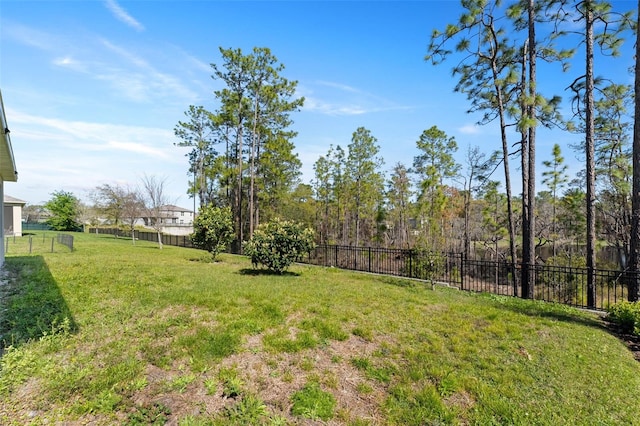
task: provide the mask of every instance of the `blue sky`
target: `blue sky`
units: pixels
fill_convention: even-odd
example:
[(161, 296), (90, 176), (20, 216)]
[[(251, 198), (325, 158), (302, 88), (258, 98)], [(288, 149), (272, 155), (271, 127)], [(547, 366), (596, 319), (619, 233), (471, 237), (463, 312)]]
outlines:
[[(70, 191), (86, 201), (90, 190), (101, 184), (136, 185), (144, 174), (167, 178), (169, 196), (178, 206), (193, 206), (186, 193), (188, 183), (186, 149), (176, 147), (173, 129), (190, 105), (202, 105), (213, 110), (217, 105), (212, 92), (221, 86), (211, 78), (210, 63), (220, 63), (219, 47), (240, 48), (247, 54), (254, 46), (268, 47), (286, 68), (281, 75), (298, 82), (298, 94), (306, 98), (304, 109), (293, 114), (296, 150), (303, 164), (303, 181), (308, 183), (313, 176), (313, 163), (333, 145), (347, 146), (355, 129), (364, 125), (378, 140), (387, 170), (399, 161), (410, 167), (416, 152), (415, 144), (423, 130), (435, 125), (457, 140), (460, 150), (457, 158), (462, 163), (467, 145), (479, 145), (487, 153), (499, 148), (499, 135), (495, 126), (475, 127), (478, 117), (467, 114), (468, 103), (463, 95), (453, 93), (452, 60), (435, 67), (423, 60), (432, 30), (456, 21), (461, 11), (459, 1), (259, 1), (64, 1), (0, 0), (0, 82), (19, 174), (19, 182), (6, 184), (4, 192), (35, 205), (47, 201), (55, 190)], [(558, 141), (572, 172), (579, 170), (581, 157), (565, 146), (578, 141), (579, 136), (556, 132), (539, 131), (537, 170)], [(621, 59), (601, 58), (595, 72), (614, 76), (629, 84), (632, 42), (628, 40)], [(563, 75), (557, 66), (542, 76), (542, 85), (567, 98), (564, 88), (580, 73), (576, 69)], [(635, 1), (617, 2), (622, 9), (633, 9)]]

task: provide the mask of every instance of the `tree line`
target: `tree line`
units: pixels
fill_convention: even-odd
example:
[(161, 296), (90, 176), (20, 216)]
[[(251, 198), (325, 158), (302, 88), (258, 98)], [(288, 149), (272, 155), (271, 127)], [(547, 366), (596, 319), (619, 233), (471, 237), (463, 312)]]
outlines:
[[(588, 299), (594, 300), (597, 241), (607, 240), (619, 250), (621, 267), (626, 267), (633, 255), (632, 232), (632, 158), (629, 112), (632, 87), (594, 73), (603, 59), (614, 61), (624, 41), (636, 32), (635, 10), (617, 10), (607, 1), (525, 0), (504, 4), (500, 1), (472, 0), (461, 2), (461, 18), (432, 33), (424, 59), (436, 65), (455, 57), (453, 91), (467, 95), (470, 112), (481, 114), (480, 124), (498, 123), (501, 147), (489, 158), (481, 158), (487, 147), (469, 149), (465, 170), (452, 159), (458, 143), (434, 126), (420, 134), (416, 145), (419, 152), (411, 165), (396, 164), (386, 182), (377, 140), (367, 128), (356, 128), (346, 149), (335, 145), (314, 164), (313, 199), (313, 223), (322, 242), (415, 246), (441, 251), (459, 240), (468, 254), (478, 225), (490, 238), (496, 257), (502, 244), (509, 248), (502, 256), (513, 265), (513, 279), (521, 281), (526, 297), (532, 297), (532, 275), (538, 247), (550, 243), (554, 261), (572, 238), (584, 256), (588, 270)], [(201, 166), (205, 161), (193, 136), (201, 133), (181, 121), (175, 130), (185, 146), (193, 146), (191, 154), (192, 192), (199, 192), (208, 181), (222, 191), (233, 211), (238, 242), (251, 234), (261, 219), (263, 206), (267, 215), (285, 215), (284, 207), (295, 187), (290, 178), (281, 186), (268, 178), (269, 172), (295, 171), (289, 178), (299, 176), (290, 140), (296, 134), (285, 131), (291, 113), (304, 104), (302, 99), (292, 99), (296, 83), (279, 76), (283, 68), (266, 48), (255, 48), (251, 54), (222, 49), (223, 65), (212, 64), (215, 78), (223, 81), (227, 87), (214, 93), (221, 108), (208, 116), (213, 140), (225, 144), (224, 155), (213, 155), (223, 167), (208, 179)], [(540, 126), (555, 127), (583, 136), (577, 149), (585, 156), (584, 170), (568, 184), (559, 147), (554, 147), (551, 160), (545, 162), (544, 191), (536, 183), (536, 129)], [(541, 94), (538, 71), (539, 60), (554, 77), (565, 71), (572, 109), (569, 117), (561, 116), (561, 98), (556, 94)], [(511, 165), (514, 160), (521, 173), (522, 190), (517, 196), (512, 186)], [(278, 159), (267, 156), (269, 142), (289, 155)], [(578, 50), (584, 52), (583, 70), (571, 71)], [(268, 182), (284, 190), (280, 193), (269, 190)], [(498, 168), (504, 172), (500, 178), (489, 172)], [(243, 135), (250, 135), (248, 145), (243, 149)], [(520, 278), (515, 276), (517, 263), (522, 265)], [(202, 109), (191, 107), (188, 116)], [(462, 219), (462, 228), (457, 230), (457, 219)], [(503, 192), (498, 191), (498, 181), (505, 187)]]
[[(500, 135), (495, 153), (487, 146), (467, 146), (462, 165), (455, 161), (458, 142), (434, 125), (416, 137), (416, 151), (411, 164), (398, 163), (385, 172), (378, 139), (366, 127), (355, 128), (350, 142), (332, 147), (314, 163), (314, 180), (308, 184), (300, 182), (300, 161), (294, 151), (291, 114), (303, 107), (304, 98), (296, 98), (297, 81), (283, 77), (284, 67), (267, 47), (257, 47), (245, 54), (239, 49), (220, 49), (221, 63), (212, 63), (212, 78), (223, 85), (213, 93), (217, 107), (212, 111), (192, 104), (174, 129), (178, 146), (189, 148), (189, 193), (202, 207), (212, 205), (231, 209), (237, 251), (261, 224), (277, 217), (304, 222), (315, 229), (319, 243), (370, 245), (484, 253), (511, 263), (511, 277), (522, 285), (524, 297), (533, 297), (533, 267), (539, 247), (549, 247), (554, 264), (584, 263), (588, 270), (588, 304), (595, 300), (596, 247), (601, 243), (617, 248), (620, 268), (640, 269), (639, 247), (640, 193), (640, 111), (635, 100), (640, 84), (633, 86), (596, 73), (604, 59), (625, 68), (633, 64), (616, 59), (624, 42), (637, 37), (637, 10), (619, 10), (607, 1), (523, 0), (505, 4), (501, 1), (464, 0), (460, 18), (432, 32), (424, 60), (437, 66), (453, 58), (453, 91), (466, 95), (471, 113), (480, 114), (479, 125), (498, 124)], [(556, 144), (542, 165), (542, 184), (536, 182), (537, 152), (536, 129), (543, 126), (580, 135), (581, 142), (572, 148), (584, 158), (584, 169), (575, 176), (568, 176), (561, 147)], [(539, 81), (548, 78), (565, 78), (571, 107), (569, 117), (561, 114), (562, 99), (556, 94), (541, 93)], [(520, 170), (521, 191), (513, 188), (511, 170)], [(576, 53), (582, 52), (581, 69), (574, 72)], [(632, 300), (639, 298), (637, 282), (630, 287)], [(521, 276), (514, 273), (520, 264)], [(546, 65), (538, 70), (539, 60)]]

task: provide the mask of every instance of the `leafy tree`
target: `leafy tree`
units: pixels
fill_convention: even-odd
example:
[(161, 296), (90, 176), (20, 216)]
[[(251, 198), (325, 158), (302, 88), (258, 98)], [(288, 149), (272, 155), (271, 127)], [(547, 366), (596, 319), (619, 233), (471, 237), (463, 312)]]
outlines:
[(426, 241), (429, 245), (431, 250), (443, 249), (443, 229), (442, 216), (447, 204), (444, 180), (456, 177), (461, 166), (455, 162), (453, 155), (457, 150), (457, 144), (454, 138), (447, 136), (445, 132), (433, 126), (429, 129), (424, 131), (417, 142), (420, 154), (414, 157), (413, 170), (418, 180), (419, 193), (417, 202), (421, 217), (426, 224)]
[(349, 218), (351, 205), (348, 201), (349, 180), (347, 169), (347, 155), (340, 145), (330, 147), (326, 156), (321, 156), (314, 165), (315, 177), (313, 184), (315, 194), (319, 208), (317, 223), (321, 243), (349, 244)]
[[(587, 305), (591, 307), (595, 306), (595, 279), (596, 255), (595, 251), (596, 239), (596, 181), (595, 138), (595, 101), (594, 97), (597, 80), (594, 75), (594, 48), (596, 44), (600, 47), (602, 53), (607, 55), (618, 56), (620, 47), (623, 41), (620, 34), (630, 27), (629, 14), (613, 13), (610, 2), (595, 0), (585, 0), (577, 3), (574, 12), (567, 14), (571, 28), (575, 28), (576, 22), (584, 23), (584, 32), (580, 34), (585, 48), (585, 73), (574, 80), (570, 87), (575, 92), (574, 103), (574, 112), (581, 122), (580, 129), (584, 131), (585, 137), (584, 147), (586, 160), (586, 207), (587, 231), (586, 252), (588, 273), (587, 278)], [(596, 28), (601, 28), (601, 32), (596, 32)]]
[(305, 254), (315, 248), (314, 235), (313, 229), (309, 228), (305, 228), (302, 224), (294, 222), (281, 220), (277, 218), (267, 223), (262, 225), (255, 231), (250, 240), (244, 243), (243, 251), (245, 255), (251, 258), (253, 265), (261, 264), (265, 266), (276, 273), (281, 274), (295, 261)]
[(405, 165), (398, 163), (394, 166), (390, 179), (387, 183), (387, 189), (386, 196), (388, 209), (388, 213), (387, 217), (391, 225), (391, 242), (393, 246), (404, 248), (411, 248), (410, 219), (413, 206), (411, 201), (413, 196), (413, 192), (408, 170)]
[(197, 193), (199, 200), (199, 206), (202, 207), (211, 201), (209, 178), (207, 171), (212, 165), (218, 155), (213, 145), (217, 142), (216, 137), (217, 128), (211, 113), (204, 109), (204, 107), (191, 105), (184, 115), (189, 119), (186, 121), (179, 121), (174, 130), (175, 136), (182, 140), (175, 145), (182, 147), (189, 147), (193, 149), (188, 153), (190, 167), (189, 171), (193, 177), (191, 195), (195, 198)]
[(315, 222), (317, 203), (313, 195), (313, 189), (311, 185), (305, 184), (298, 184), (292, 192), (289, 193), (281, 209), (283, 216), (290, 220), (301, 223), (308, 227), (313, 227)]
[(319, 241), (324, 244), (329, 243), (330, 223), (332, 200), (333, 195), (330, 168), (331, 168), (330, 159), (324, 156), (321, 156), (313, 165), (315, 176), (313, 183), (313, 189), (317, 203), (318, 209), (316, 229), (319, 236)]
[(459, 83), (454, 87), (456, 91), (466, 94), (471, 103), (470, 113), (480, 111), (484, 114), (480, 123), (485, 124), (498, 120), (501, 134), (502, 152), (509, 223), (509, 232), (510, 250), (512, 261), (516, 261), (515, 238), (515, 220), (513, 215), (509, 152), (509, 144), (507, 139), (508, 113), (514, 110), (513, 106), (517, 101), (519, 50), (515, 48), (515, 41), (511, 40), (512, 33), (496, 24), (502, 21), (497, 14), (502, 2), (488, 2), (484, 0), (473, 0), (462, 3), (466, 9), (456, 25), (448, 25), (444, 32), (434, 31), (426, 59), (438, 64), (452, 52), (445, 49), (445, 45), (455, 38), (459, 39), (455, 50), (469, 55), (453, 69), (453, 74), (459, 76)]
[(201, 208), (194, 222), (194, 231), (191, 235), (191, 239), (196, 247), (206, 250), (212, 255), (212, 259), (215, 260), (218, 254), (228, 247), (233, 240), (234, 236), (233, 221), (230, 207), (219, 208), (210, 204)]
[(290, 198), (293, 192), (298, 186), (300, 182), (300, 174), (301, 162), (298, 157), (293, 151), (295, 146), (287, 137), (274, 137), (268, 139), (262, 148), (259, 158), (260, 159), (254, 184), (256, 191), (258, 191), (257, 202), (253, 204), (255, 224), (263, 220), (267, 221), (274, 217), (278, 216)]
[[(537, 42), (535, 35), (535, 22), (539, 11), (547, 8), (536, 8), (533, 0), (518, 2), (506, 10), (508, 16), (517, 18), (512, 21), (514, 28), (503, 26), (508, 23), (500, 14), (502, 10), (502, 1), (471, 0), (461, 2), (465, 10), (457, 23), (447, 25), (445, 31), (433, 31), (426, 59), (438, 64), (453, 52), (445, 47), (455, 39), (455, 50), (466, 55), (453, 70), (460, 78), (455, 90), (466, 94), (471, 103), (470, 112), (483, 112), (482, 125), (497, 120), (500, 127), (509, 227), (509, 241), (512, 269), (516, 261), (515, 232), (515, 220), (513, 212), (509, 157), (509, 145), (507, 141), (507, 127), (517, 124), (521, 131), (521, 140), (523, 196), (523, 234), (525, 262), (533, 263), (533, 247), (527, 242), (533, 238), (535, 227), (533, 211), (534, 207), (534, 197), (529, 197), (528, 193), (535, 194), (535, 128), (537, 124), (536, 112), (540, 108), (544, 113), (540, 116), (550, 118), (560, 99), (544, 100), (536, 91), (536, 70)], [(566, 57), (567, 52), (557, 53), (547, 45), (543, 51), (546, 60)], [(528, 29), (528, 34), (523, 40), (519, 40), (514, 30)], [(530, 278), (523, 267), (523, 285), (527, 288)], [(527, 290), (524, 297), (532, 297), (533, 293)], [(508, 117), (515, 119), (516, 123), (508, 123)], [(529, 73), (526, 77), (527, 66)]]
[(568, 188), (564, 193), (559, 204), (560, 209), (558, 216), (558, 220), (562, 227), (565, 234), (571, 241), (575, 242), (575, 251), (573, 246), (569, 247), (569, 256), (573, 257), (574, 252), (580, 252), (580, 246), (585, 243), (586, 229), (586, 196), (583, 179), (575, 179), (570, 182)]
[(113, 225), (117, 226), (122, 222), (123, 208), (128, 193), (126, 188), (117, 184), (112, 185), (108, 184), (104, 184), (95, 188), (91, 194), (91, 198), (93, 199), (95, 209), (102, 215), (111, 221)]
[(627, 107), (632, 98), (630, 85), (609, 84), (600, 91), (601, 96), (594, 101), (594, 108), (595, 173), (598, 177), (596, 188), (598, 190), (596, 208), (598, 227), (609, 244), (617, 248), (622, 269), (627, 267), (624, 261), (630, 257), (632, 171), (630, 137), (629, 139), (630, 123), (626, 121), (627, 117)]
[(371, 241), (376, 233), (376, 216), (383, 197), (384, 179), (378, 169), (383, 163), (382, 158), (377, 156), (380, 149), (376, 138), (372, 136), (370, 131), (360, 126), (352, 135), (352, 139), (348, 147), (348, 153), (346, 165), (346, 171), (348, 178), (348, 193), (352, 206), (353, 240), (355, 245), (359, 246), (362, 240)]
[(564, 159), (562, 156), (560, 147), (558, 144), (554, 144), (552, 151), (552, 159), (543, 161), (543, 165), (548, 169), (542, 173), (543, 179), (543, 183), (547, 185), (552, 197), (552, 217), (551, 221), (552, 235), (551, 234), (553, 257), (556, 258), (556, 247), (557, 231), (556, 227), (557, 209), (558, 192), (568, 180), (566, 173), (568, 166), (564, 163)]
[[(284, 68), (271, 53), (269, 48), (256, 48), (249, 54), (244, 55), (241, 49), (220, 49), (223, 65), (212, 64), (213, 78), (221, 81), (224, 85), (223, 89), (213, 92), (221, 104), (220, 111), (215, 114), (216, 123), (228, 145), (225, 163), (230, 168), (233, 161), (234, 166), (220, 174), (228, 182), (233, 182), (225, 185), (229, 188), (237, 242), (244, 240), (245, 223), (249, 225), (249, 236), (259, 221), (259, 202), (262, 198), (258, 195), (261, 177), (264, 192), (268, 191), (267, 186), (274, 183), (273, 177), (278, 175), (273, 169), (298, 171), (299, 167), (290, 167), (295, 161), (268, 164), (270, 160), (288, 158), (293, 155), (293, 145), (290, 141), (296, 133), (287, 129), (292, 124), (288, 114), (302, 106), (303, 98), (293, 99), (297, 82), (288, 80), (279, 75)], [(278, 151), (279, 155), (263, 161), (262, 154)], [(286, 173), (280, 173), (284, 177), (275, 184), (281, 184), (287, 181)], [(245, 169), (249, 171), (248, 184), (245, 180)], [(289, 157), (281, 155), (288, 150)], [(249, 137), (248, 147), (244, 140)], [(248, 195), (244, 192), (248, 185)], [(263, 170), (265, 175), (258, 175)]]
[(52, 215), (47, 219), (46, 223), (55, 230), (62, 231), (77, 231), (82, 225), (77, 221), (80, 213), (80, 201), (70, 192), (61, 190), (52, 193), (52, 198), (43, 206)]

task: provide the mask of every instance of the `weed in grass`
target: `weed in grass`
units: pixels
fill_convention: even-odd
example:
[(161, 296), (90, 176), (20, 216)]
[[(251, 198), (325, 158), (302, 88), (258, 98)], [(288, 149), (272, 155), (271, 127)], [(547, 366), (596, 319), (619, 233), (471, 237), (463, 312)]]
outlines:
[(377, 367), (367, 358), (356, 357), (351, 359), (351, 364), (358, 369), (364, 372), (367, 378), (373, 379), (379, 381), (383, 383), (389, 383), (396, 369), (391, 364), (387, 363), (381, 367)]
[(389, 413), (390, 420), (395, 423), (400, 424), (410, 424), (414, 425), (431, 424), (451, 424), (455, 418), (455, 413), (446, 406), (435, 388), (431, 385), (427, 383), (423, 388), (416, 391), (404, 385), (399, 385), (390, 389), (390, 394), (385, 403), (385, 407)]
[(215, 422), (211, 419), (197, 416), (189, 415), (178, 421), (178, 426), (214, 426)]
[(300, 331), (294, 338), (290, 338), (282, 329), (274, 333), (265, 335), (263, 338), (263, 343), (265, 346), (273, 351), (280, 352), (295, 353), (305, 349), (311, 349), (316, 347), (319, 342), (313, 334), (307, 331)]
[(182, 347), (192, 356), (194, 367), (199, 370), (206, 367), (209, 362), (221, 359), (236, 352), (240, 345), (241, 341), (240, 336), (223, 331), (215, 331), (202, 327), (198, 327), (194, 334), (184, 335), (178, 339), (177, 344)]
[(333, 372), (328, 370), (324, 370), (322, 376), (322, 382), (325, 387), (332, 389), (337, 389), (339, 384), (338, 376), (334, 373)]
[(188, 385), (192, 383), (196, 377), (194, 373), (188, 373), (177, 377), (171, 380), (168, 384), (168, 390), (172, 391), (176, 391), (182, 394), (187, 389)]
[(304, 371), (312, 371), (315, 365), (315, 362), (313, 358), (309, 356), (304, 356), (306, 357), (303, 357), (299, 364), (300, 368)]
[(284, 372), (282, 376), (282, 380), (286, 383), (292, 383), (295, 378), (295, 376), (292, 371), (288, 370)]
[(234, 368), (228, 369), (223, 367), (218, 374), (219, 378), (222, 382), (222, 395), (228, 398), (235, 398), (241, 395), (244, 383), (238, 376), (237, 370)]
[(123, 388), (123, 393), (129, 396), (147, 387), (148, 383), (146, 377), (140, 377), (134, 379), (127, 384)]
[(224, 416), (231, 424), (246, 425), (250, 425), (261, 424), (264, 419), (268, 414), (266, 406), (262, 400), (251, 394), (249, 394), (244, 396), (232, 406), (226, 408)]
[(301, 327), (306, 330), (314, 330), (319, 338), (322, 340), (332, 340), (343, 341), (348, 338), (348, 334), (343, 331), (337, 323), (330, 321), (324, 321), (317, 318), (309, 320), (302, 320)]
[(366, 395), (370, 394), (374, 391), (373, 390), (372, 386), (365, 382), (359, 382), (356, 387), (356, 391), (361, 394)]
[(294, 393), (291, 398), (293, 404), (291, 410), (292, 414), (298, 416), (315, 420), (319, 419), (326, 421), (333, 418), (336, 401), (332, 394), (323, 391), (317, 383), (309, 382), (301, 390)]
[(288, 420), (284, 417), (280, 416), (272, 416), (267, 423), (270, 426), (285, 426), (289, 425), (289, 424)]
[(78, 414), (97, 413), (101, 413), (105, 414), (114, 412), (122, 400), (121, 396), (114, 392), (109, 390), (103, 390), (102, 392), (86, 401), (82, 402), (78, 402), (74, 409)]
[(441, 379), (437, 383), (437, 387), (439, 394), (443, 397), (447, 397), (455, 393), (459, 386), (454, 376), (450, 373), (453, 373), (450, 371)]
[(30, 377), (34, 375), (36, 371), (40, 369), (41, 360), (37, 353), (26, 347), (17, 347), (9, 346), (0, 359), (0, 386), (0, 395), (8, 395), (18, 385), (24, 382)]
[(371, 330), (367, 328), (359, 327), (357, 327), (352, 330), (352, 334), (361, 338), (368, 342), (374, 341), (373, 340), (373, 334)]
[(365, 371), (371, 368), (371, 362), (366, 358), (355, 357), (351, 359), (351, 364), (355, 367), (360, 370)]
[(212, 377), (209, 377), (204, 380), (204, 384), (206, 391), (208, 395), (215, 395), (218, 389), (218, 380)]
[(168, 407), (160, 403), (155, 403), (148, 406), (140, 406), (136, 407), (135, 411), (129, 414), (129, 416), (125, 426), (135, 426), (144, 425), (161, 426), (166, 424), (172, 411)]

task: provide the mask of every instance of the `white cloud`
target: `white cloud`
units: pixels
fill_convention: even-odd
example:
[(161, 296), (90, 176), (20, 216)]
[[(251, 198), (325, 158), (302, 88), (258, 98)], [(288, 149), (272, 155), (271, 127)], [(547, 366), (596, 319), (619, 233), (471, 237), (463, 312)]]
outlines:
[(96, 72), (96, 78), (110, 82), (122, 94), (129, 99), (140, 102), (147, 101), (159, 97), (166, 97), (179, 100), (186, 99), (190, 100), (198, 97), (195, 92), (182, 83), (181, 79), (170, 74), (159, 71), (143, 58), (126, 49), (116, 45), (105, 39), (100, 39), (102, 45), (134, 66), (136, 70), (132, 70), (125, 65), (104, 67)]
[(6, 35), (24, 45), (36, 48), (45, 51), (52, 51), (60, 44), (60, 40), (50, 34), (23, 25), (7, 23), (3, 23), (3, 31)]
[[(71, 121), (30, 115), (15, 111), (9, 110), (12, 118), (12, 122), (23, 138), (29, 138), (35, 141), (49, 142), (54, 141), (58, 142), (52, 146), (57, 148), (64, 147), (86, 152), (102, 151), (106, 154), (115, 154), (120, 151), (134, 152), (153, 158), (170, 159), (175, 156), (173, 144), (174, 135), (166, 129), (75, 121)], [(153, 146), (146, 141), (154, 141)]]
[(411, 109), (411, 107), (401, 106), (392, 101), (376, 95), (342, 83), (323, 81), (318, 81), (310, 85), (304, 86), (299, 86), (296, 95), (305, 97), (305, 103), (302, 110), (309, 112), (315, 112), (332, 116), (353, 116), (386, 111)]
[(83, 73), (87, 71), (86, 65), (75, 59), (69, 55), (61, 57), (59, 57), (53, 60), (53, 64), (57, 66), (70, 69), (79, 72), (83, 72)]
[(144, 31), (144, 26), (138, 21), (134, 18), (126, 11), (114, 0), (106, 0), (105, 3), (106, 6), (117, 19), (129, 26), (138, 31)]
[(153, 157), (165, 158), (169, 158), (168, 153), (160, 149), (154, 148), (154, 147), (139, 143), (130, 142), (108, 141), (107, 147), (119, 150), (142, 154)]
[(117, 180), (135, 186), (141, 174), (171, 177), (168, 189), (172, 198), (181, 199), (186, 189), (188, 164), (182, 152), (173, 145), (175, 138), (171, 131), (163, 128), (111, 124), (85, 121), (76, 121), (33, 115), (8, 108), (7, 115), (11, 116), (13, 144), (19, 175), (18, 182), (7, 188), (10, 194), (26, 200), (31, 203), (38, 203), (49, 198), (49, 194), (56, 190), (67, 190), (83, 198), (89, 191), (99, 185)]
[(480, 126), (479, 126), (475, 124), (468, 124), (458, 128), (458, 131), (463, 134), (473, 135), (477, 135), (481, 133), (481, 131)]
[(322, 81), (318, 81), (317, 84), (338, 89), (346, 92), (359, 93), (365, 93), (360, 90), (351, 86), (339, 83), (334, 82)]
[(328, 115), (360, 115), (369, 112), (371, 112), (362, 107), (357, 105), (341, 105), (324, 102), (311, 96), (305, 96), (305, 102), (303, 108), (303, 110), (311, 112), (317, 112)]

